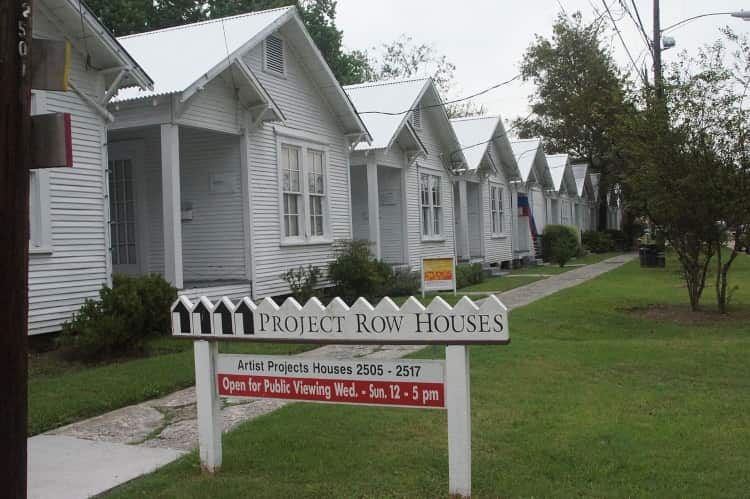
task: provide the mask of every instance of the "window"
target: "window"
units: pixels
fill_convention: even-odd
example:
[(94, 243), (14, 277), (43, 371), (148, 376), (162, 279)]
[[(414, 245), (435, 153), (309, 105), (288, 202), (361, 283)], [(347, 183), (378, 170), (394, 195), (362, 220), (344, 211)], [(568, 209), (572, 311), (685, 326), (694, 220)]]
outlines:
[(323, 150), (307, 147), (304, 143), (285, 142), (280, 144), (281, 194), (283, 238), (288, 243), (314, 242), (329, 235), (328, 224), (326, 169), (326, 154)]
[(264, 46), (264, 63), (266, 70), (281, 75), (285, 75), (284, 47), (284, 43), (282, 39), (276, 36), (272, 35), (266, 38)]
[(31, 253), (44, 253), (51, 252), (51, 232), (49, 216), (49, 181), (48, 172), (37, 170), (31, 170), (29, 179), (30, 181), (29, 214), (29, 248)]
[(422, 224), (422, 231), (423, 237), (437, 237), (442, 235), (442, 214), (441, 191), (441, 177), (427, 174), (422, 174), (420, 178), (420, 189)]
[(421, 108), (418, 107), (411, 111), (410, 122), (414, 127), (418, 129), (421, 128)]
[(135, 204), (132, 160), (128, 159), (109, 161), (109, 188), (112, 265), (137, 265), (136, 228)]
[(496, 185), (490, 184), (490, 207), (492, 231), (493, 234), (503, 234), (503, 217), (504, 213), (503, 206), (503, 192), (501, 187)]
[(300, 149), (296, 147), (292, 147), (284, 144), (281, 149), (281, 160), (283, 183), (283, 203), (284, 237), (300, 237), (300, 223), (302, 192), (302, 188), (300, 180), (301, 173), (300, 166)]
[(323, 237), (324, 233), (324, 210), (325, 188), (323, 158), (323, 151), (309, 150), (308, 155), (309, 173), (310, 219), (311, 236)]

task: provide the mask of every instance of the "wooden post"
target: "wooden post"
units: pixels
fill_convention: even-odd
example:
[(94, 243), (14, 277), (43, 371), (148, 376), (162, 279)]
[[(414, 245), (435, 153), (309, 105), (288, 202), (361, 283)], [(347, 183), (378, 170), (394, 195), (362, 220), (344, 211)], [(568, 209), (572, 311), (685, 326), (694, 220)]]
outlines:
[(7, 0), (0, 4), (0, 223), (0, 332), (0, 372), (3, 380), (0, 386), (0, 485), (3, 497), (24, 498), (27, 492), (27, 358), (28, 291), (27, 284), (29, 237), (29, 169), (31, 165), (30, 92), (32, 21), (32, 0)]
[(366, 174), (368, 191), (368, 208), (369, 230), (369, 238), (373, 248), (373, 253), (376, 258), (381, 259), (381, 253), (380, 231), (379, 214), (379, 198), (378, 175), (378, 170), (375, 155), (372, 154), (367, 157), (367, 170)]
[(199, 444), (199, 453), (202, 468), (211, 474), (219, 471), (222, 463), (222, 418), (220, 410), (220, 401), (217, 388), (216, 364), (218, 357), (218, 342), (194, 341), (194, 348), (198, 428)]
[(451, 345), (446, 347), (446, 384), (445, 388), (448, 423), (449, 483), (449, 494), (461, 497), (471, 497), (471, 419), (470, 396), (469, 355), (468, 347), (464, 345)]
[(174, 124), (161, 124), (161, 152), (162, 186), (163, 229), (164, 243), (165, 278), (180, 290), (183, 286), (183, 272), (182, 249), (180, 174), (179, 135), (179, 127)]

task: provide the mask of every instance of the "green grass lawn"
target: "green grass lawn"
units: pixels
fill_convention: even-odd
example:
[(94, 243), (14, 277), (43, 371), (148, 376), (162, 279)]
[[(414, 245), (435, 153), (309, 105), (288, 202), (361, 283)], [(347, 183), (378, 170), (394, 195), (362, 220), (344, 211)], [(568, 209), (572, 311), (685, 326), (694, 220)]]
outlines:
[[(192, 342), (164, 337), (151, 342), (148, 349), (150, 356), (142, 358), (91, 366), (63, 361), (57, 352), (31, 356), (29, 375), (29, 434), (34, 435), (79, 420), (150, 399), (159, 397), (194, 384), (194, 367)], [(296, 345), (233, 343), (220, 345), (222, 351), (236, 353), (280, 354), (297, 353), (312, 348), (316, 345)]]
[(606, 253), (596, 254), (592, 253), (582, 257), (574, 259), (567, 263), (565, 267), (561, 267), (556, 264), (551, 264), (540, 266), (527, 267), (525, 268), (512, 271), (512, 275), (543, 274), (554, 275), (576, 269), (583, 265), (588, 265), (600, 262), (604, 260), (622, 254), (618, 252), (610, 252)]
[[(740, 257), (732, 281), (740, 286), (733, 299), (734, 318), (719, 318), (710, 313), (693, 316), (686, 310), (687, 294), (672, 261), (666, 269), (640, 269), (636, 261), (603, 276), (512, 312), (510, 319), (512, 343), (507, 346), (471, 347), (474, 497), (747, 497), (750, 484), (750, 303), (750, 257)], [(298, 403), (243, 425), (224, 437), (224, 463), (220, 473), (212, 477), (201, 473), (195, 452), (150, 475), (127, 484), (106, 495), (113, 498), (154, 497), (197, 498), (280, 497), (446, 497), (447, 493), (447, 448), (445, 411), (306, 404)], [(428, 348), (418, 354), (425, 357), (441, 356), (440, 349)], [(709, 287), (704, 300), (707, 309), (713, 308), (713, 293)]]

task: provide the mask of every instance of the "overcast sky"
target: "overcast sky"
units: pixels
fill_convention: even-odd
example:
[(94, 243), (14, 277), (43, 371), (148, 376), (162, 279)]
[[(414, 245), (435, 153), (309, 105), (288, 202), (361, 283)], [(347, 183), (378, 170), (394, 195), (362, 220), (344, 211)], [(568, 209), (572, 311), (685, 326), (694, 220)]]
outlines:
[[(516, 76), (524, 52), (537, 34), (547, 37), (551, 36), (551, 25), (562, 6), (569, 15), (578, 10), (590, 21), (595, 17), (593, 6), (604, 10), (600, 0), (339, 0), (337, 24), (344, 32), (344, 42), (347, 49), (369, 49), (407, 34), (418, 42), (431, 44), (457, 66), (456, 79), (460, 87), (459, 95), (470, 94)], [(730, 25), (739, 33), (750, 33), (750, 22), (728, 16), (712, 16), (695, 20), (667, 33), (676, 39), (677, 47), (663, 53), (666, 64), (684, 50), (694, 53), (700, 45), (720, 38), (719, 27)], [(750, 0), (661, 0), (661, 24), (663, 28), (687, 18), (706, 13), (750, 10)], [(480, 99), (490, 113), (509, 119), (528, 114), (528, 97), (532, 87), (522, 83), (514, 83), (495, 90)], [(639, 66), (646, 57), (650, 70), (651, 60), (645, 49), (645, 43), (630, 18), (626, 14), (617, 23), (634, 58), (639, 58)], [(651, 0), (635, 0), (643, 22), (651, 38), (653, 5)], [(623, 68), (631, 64), (618, 38), (612, 33), (611, 44), (618, 62)], [(616, 20), (623, 14), (619, 0), (608, 0)]]

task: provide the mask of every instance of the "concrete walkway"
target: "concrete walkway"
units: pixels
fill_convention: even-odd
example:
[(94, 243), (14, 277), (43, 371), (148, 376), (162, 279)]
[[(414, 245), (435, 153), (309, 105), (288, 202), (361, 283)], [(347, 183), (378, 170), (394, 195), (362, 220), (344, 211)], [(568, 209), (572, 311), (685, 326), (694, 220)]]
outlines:
[[(73, 499), (90, 497), (152, 471), (174, 460), (197, 446), (197, 424), (194, 386), (160, 398), (120, 409), (103, 415), (69, 425), (29, 439), (29, 497), (43, 499), (52, 498)], [(600, 275), (633, 259), (636, 255), (629, 254), (611, 258), (595, 264), (585, 266), (499, 294), (500, 299), (510, 309), (517, 308)], [(356, 358), (393, 359), (402, 357), (425, 346), (329, 345), (299, 355), (305, 357), (347, 359)], [(272, 399), (266, 400), (252, 399), (247, 401), (226, 403), (222, 410), (225, 432), (244, 422), (276, 410), (292, 402)]]

